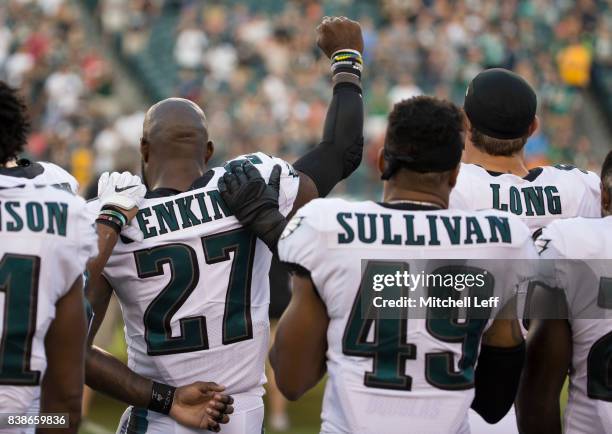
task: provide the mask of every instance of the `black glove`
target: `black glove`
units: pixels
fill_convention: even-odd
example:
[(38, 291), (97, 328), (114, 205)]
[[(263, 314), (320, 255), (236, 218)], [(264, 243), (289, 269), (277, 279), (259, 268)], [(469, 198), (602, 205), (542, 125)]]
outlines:
[(218, 181), (218, 188), (223, 200), (243, 226), (254, 232), (271, 250), (275, 252), (277, 242), (286, 224), (286, 218), (280, 213), (278, 200), (280, 185), (281, 165), (275, 165), (271, 173), (268, 185), (252, 163), (246, 161), (239, 164), (230, 164), (228, 171)]

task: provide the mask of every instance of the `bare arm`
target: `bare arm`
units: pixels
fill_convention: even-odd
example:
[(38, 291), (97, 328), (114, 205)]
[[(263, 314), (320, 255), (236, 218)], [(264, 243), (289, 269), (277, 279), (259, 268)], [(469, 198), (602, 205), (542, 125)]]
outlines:
[(527, 352), (525, 368), (520, 383), (516, 404), (518, 424), (522, 434), (541, 433), (559, 434), (562, 432), (559, 400), (561, 391), (570, 367), (572, 351), (572, 342), (569, 322), (565, 319), (532, 319), (527, 342)]
[[(99, 257), (87, 264), (90, 277), (86, 290), (86, 295), (93, 312), (93, 319), (88, 339), (88, 346), (86, 360), (85, 381), (89, 387), (130, 405), (141, 407), (146, 407), (151, 397), (152, 381), (140, 376), (129, 369), (124, 363), (105, 351), (92, 345), (94, 339), (104, 319), (113, 291), (107, 280), (101, 274), (102, 269), (106, 263), (118, 238), (117, 234), (109, 228), (102, 227), (103, 236), (99, 236)], [(96, 274), (96, 267), (101, 267)]]
[(146, 408), (150, 401), (152, 388), (152, 381), (133, 372), (122, 362), (107, 352), (91, 344), (104, 318), (112, 293), (112, 289), (104, 277), (99, 280), (98, 286), (88, 285), (87, 296), (94, 312), (94, 316), (89, 337), (90, 346), (87, 351), (86, 364), (86, 384), (95, 390), (106, 394), (127, 404)]
[(45, 348), (47, 360), (47, 367), (41, 388), (41, 413), (69, 413), (69, 429), (57, 429), (41, 428), (37, 429), (37, 434), (77, 433), (81, 417), (81, 405), (84, 375), (84, 367), (85, 345), (87, 331), (85, 315), (83, 307), (84, 302), (81, 276), (74, 283), (66, 295), (59, 300), (56, 306), (56, 315), (48, 330), (45, 340)]
[[(108, 261), (117, 242), (119, 237), (118, 233), (109, 227), (98, 223), (96, 227), (98, 238), (98, 255), (87, 262), (87, 272), (88, 278), (87, 287), (97, 287), (103, 284), (102, 272)], [(135, 215), (136, 210), (134, 212)]]
[(147, 407), (151, 398), (152, 385), (152, 381), (133, 372), (123, 363), (111, 354), (95, 346), (91, 346), (87, 352), (86, 367), (86, 384), (96, 390), (123, 402), (138, 407), (143, 408)]
[[(91, 345), (96, 334), (104, 318), (112, 293), (112, 289), (107, 281), (102, 275), (103, 270), (111, 255), (119, 237), (120, 226), (104, 221), (97, 220), (98, 246), (98, 255), (87, 263), (88, 280), (86, 290), (86, 296), (94, 314), (89, 335), (86, 362), (86, 383), (93, 388), (132, 405), (145, 406), (150, 402), (152, 381), (143, 378), (132, 372), (121, 362), (108, 353)], [(124, 204), (138, 203), (138, 199), (143, 197), (145, 189), (141, 186), (140, 179), (127, 173), (115, 174), (105, 174), (100, 177), (98, 188), (99, 196), (114, 204), (122, 204), (122, 208), (115, 205), (115, 209), (123, 214), (128, 222), (134, 218), (138, 210), (135, 206), (129, 209)], [(123, 186), (118, 192), (123, 192), (124, 197), (117, 193), (117, 186)]]
[[(98, 183), (98, 193), (101, 209), (96, 222), (96, 227), (98, 238), (98, 255), (87, 263), (87, 271), (90, 285), (96, 287), (100, 285), (101, 274), (116, 244), (123, 225), (128, 224), (137, 215), (139, 202), (144, 198), (146, 189), (138, 176), (134, 176), (127, 172), (120, 173), (114, 172), (110, 174), (106, 172), (100, 176)], [(115, 213), (110, 216), (104, 214), (108, 212)]]
[(279, 390), (290, 400), (297, 400), (307, 391), (318, 383), (326, 372), (325, 355), (327, 348), (327, 329), (329, 321), (325, 307), (318, 295), (310, 278), (302, 275), (293, 275), (293, 293), (289, 306), (279, 321), (274, 344), (270, 352), (270, 360)]
[(502, 309), (492, 324), (483, 336), (481, 344), (501, 348), (507, 348), (514, 347), (521, 344), (524, 340), (518, 320), (516, 317), (517, 307), (517, 300), (513, 297)]
[[(140, 407), (147, 407), (151, 397), (152, 381), (140, 376), (132, 371), (122, 362), (110, 354), (99, 348), (91, 345), (104, 319), (113, 290), (107, 280), (103, 277), (102, 272), (118, 240), (118, 233), (111, 228), (102, 224), (97, 224), (98, 236), (98, 256), (88, 262), (87, 269), (89, 278), (85, 292), (93, 312), (93, 319), (88, 338), (88, 345), (86, 357), (85, 381), (87, 385), (96, 390), (128, 404)], [(133, 209), (129, 214), (130, 219), (135, 215), (137, 210)]]

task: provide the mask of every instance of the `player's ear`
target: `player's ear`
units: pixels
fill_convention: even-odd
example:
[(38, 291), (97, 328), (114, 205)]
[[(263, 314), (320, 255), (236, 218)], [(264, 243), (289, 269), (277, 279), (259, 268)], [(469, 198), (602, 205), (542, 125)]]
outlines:
[(463, 126), (465, 131), (467, 132), (471, 130), (471, 123), (467, 115), (464, 111), (463, 116)]
[(539, 128), (540, 123), (539, 120), (538, 116), (536, 115), (534, 118), (534, 119), (530, 126), (528, 131), (528, 135), (529, 137), (533, 135)]
[(146, 163), (148, 162), (149, 154), (149, 144), (147, 140), (143, 137), (142, 137), (140, 141), (140, 153), (141, 151), (142, 160)]
[(205, 162), (208, 163), (208, 162), (213, 155), (214, 153), (214, 145), (212, 141), (208, 141), (207, 146), (206, 144)]
[(381, 147), (378, 152), (377, 159), (377, 167), (379, 171), (380, 174), (382, 175), (385, 170), (384, 148), (385, 147)]
[(466, 114), (464, 117), (464, 152), (468, 144), (472, 145), (472, 126), (470, 121), (467, 116)]

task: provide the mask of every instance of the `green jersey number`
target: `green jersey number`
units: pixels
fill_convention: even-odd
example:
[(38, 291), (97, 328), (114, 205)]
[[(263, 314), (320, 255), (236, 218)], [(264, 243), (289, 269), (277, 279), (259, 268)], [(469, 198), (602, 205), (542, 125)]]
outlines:
[[(367, 357), (373, 358), (373, 371), (365, 373), (364, 384), (369, 387), (405, 390), (411, 390), (412, 378), (404, 374), (406, 361), (416, 358), (416, 345), (407, 343), (407, 321), (405, 316), (400, 318), (380, 318), (381, 310), (374, 307), (370, 301), (375, 295), (369, 282), (373, 282), (373, 277), (378, 274), (394, 274), (396, 270), (403, 272), (408, 270), (408, 265), (404, 263), (382, 262), (369, 262), (367, 266), (343, 336), (343, 353), (350, 356)], [(392, 287), (385, 289), (394, 291), (396, 296), (406, 296), (406, 287)], [(374, 326), (374, 337), (371, 342), (367, 342), (368, 334)]]
[[(590, 349), (587, 360), (587, 394), (592, 399), (612, 402), (612, 332), (610, 332), (600, 338)], [(601, 278), (600, 282), (598, 300), (598, 306), (604, 309), (612, 309), (612, 278)]]
[(0, 385), (12, 385), (31, 386), (38, 385), (40, 381), (40, 371), (34, 371), (30, 369), (30, 363), (32, 343), (36, 329), (37, 302), (40, 266), (40, 257), (34, 256), (11, 254), (6, 253), (0, 262), (0, 292), (4, 293), (4, 321), (0, 345)]
[[(458, 371), (454, 370), (454, 357), (451, 352), (427, 353), (425, 367), (427, 380), (432, 386), (445, 390), (462, 390), (472, 388), (474, 384), (474, 367), (476, 363), (481, 337), (491, 313), (491, 309), (471, 306), (467, 310), (464, 321), (459, 321), (458, 309), (453, 307), (428, 307), (426, 326), (429, 333), (434, 337), (442, 342), (462, 344), (462, 356), (458, 363)], [(480, 268), (461, 266), (447, 266), (436, 269), (432, 274), (451, 275), (476, 275), (484, 276), (484, 284), (480, 287), (476, 285), (470, 287), (469, 294), (471, 299), (477, 298), (481, 300), (487, 299), (492, 296), (494, 288), (494, 280), (491, 274)], [(445, 286), (430, 286), (429, 291), (429, 297), (444, 299), (451, 297), (457, 298), (462, 292)]]
[[(147, 345), (147, 353), (153, 356), (205, 350), (209, 348), (205, 316), (186, 317), (179, 319), (180, 335), (173, 338), (171, 327), (172, 318), (193, 292), (199, 282), (200, 276), (196, 253), (192, 247), (184, 244), (170, 244), (134, 252), (138, 275), (142, 279), (162, 275), (164, 264), (170, 264), (170, 280), (148, 307), (144, 313), (145, 338)], [(201, 238), (207, 265), (231, 260), (230, 253), (234, 252), (226, 298), (222, 332), (224, 345), (253, 338), (250, 305), (250, 289), (256, 237), (243, 229), (238, 229)]]
[[(408, 270), (408, 264), (401, 262), (368, 262), (360, 287), (351, 311), (343, 337), (343, 353), (350, 356), (367, 357), (373, 358), (373, 371), (365, 373), (364, 382), (366, 386), (386, 389), (411, 390), (412, 378), (404, 373), (407, 361), (417, 359), (417, 346), (407, 342), (408, 327), (407, 308), (401, 310), (402, 315), (384, 315), (384, 308), (374, 308), (371, 302), (376, 295), (371, 284), (374, 275), (394, 275), (398, 270), (401, 274)], [(429, 333), (439, 341), (462, 344), (462, 356), (458, 364), (459, 370), (454, 370), (454, 355), (450, 352), (434, 352), (425, 354), (425, 377), (432, 386), (446, 390), (460, 390), (474, 387), (474, 367), (481, 335), (487, 322), (487, 313), (481, 307), (476, 319), (475, 308), (468, 308), (465, 321), (459, 322), (457, 308), (428, 307), (426, 325)], [(480, 288), (473, 286), (470, 291), (470, 297), (487, 298), (493, 293), (494, 281), (484, 270), (464, 266), (459, 268), (450, 266), (438, 268), (431, 274), (482, 274), (486, 276), (484, 285)], [(432, 286), (429, 290), (429, 296), (442, 298), (457, 297), (462, 293), (453, 288)], [(407, 296), (405, 287), (385, 287), (386, 299), (392, 299)], [(369, 333), (373, 326), (372, 340), (368, 341)], [(389, 291), (395, 291), (391, 296)]]

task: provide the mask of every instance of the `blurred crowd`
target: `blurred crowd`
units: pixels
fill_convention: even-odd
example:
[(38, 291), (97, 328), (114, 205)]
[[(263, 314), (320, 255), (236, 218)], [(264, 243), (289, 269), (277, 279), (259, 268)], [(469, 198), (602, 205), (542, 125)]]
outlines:
[[(314, 29), (324, 14), (339, 11), (361, 21), (365, 38), (366, 163), (358, 176), (360, 182), (376, 176), (371, 163), (384, 138), (385, 117), (394, 102), (426, 92), (462, 103), (468, 81), (483, 68), (498, 66), (514, 69), (532, 83), (538, 92), (542, 129), (528, 142), (528, 158), (533, 165), (559, 161), (573, 162), (582, 166), (600, 165), (591, 159), (591, 148), (606, 145), (592, 142), (580, 121), (593, 62), (612, 65), (612, 0), (378, 0), (281, 1), (109, 0), (82, 0), (94, 4), (96, 21), (106, 38), (121, 35), (120, 57), (160, 54), (150, 42), (164, 13), (175, 16), (172, 29), (163, 29), (166, 38), (170, 38), (175, 75), (167, 77), (175, 94), (195, 100), (207, 111), (219, 160), (256, 149), (291, 159), (319, 140), (330, 92), (329, 62), (321, 57), (314, 43)], [(142, 112), (125, 114), (111, 64), (94, 47), (73, 3), (66, 0), (6, 0), (0, 4), (0, 77), (24, 89), (36, 121), (30, 147), (32, 154), (54, 160), (76, 172), (87, 165), (97, 171), (122, 163), (112, 156), (126, 148), (137, 149)]]
[[(508, 0), (504, 1), (468, 0), (381, 0), (370, 14), (356, 17), (362, 22), (365, 38), (368, 159), (370, 164), (383, 139), (385, 116), (394, 102), (421, 93), (433, 94), (461, 103), (469, 80), (483, 68), (499, 66), (516, 70), (537, 88), (543, 128), (528, 144), (528, 157), (532, 165), (555, 161), (572, 161), (584, 166), (598, 163), (589, 160), (593, 144), (579, 123), (583, 102), (583, 91), (589, 84), (592, 62), (612, 63), (612, 2), (589, 0)], [(320, 56), (313, 43), (313, 29), (331, 5), (350, 13), (360, 1), (305, 1), (281, 2), (281, 7), (266, 8), (267, 2), (201, 2), (185, 0), (171, 3), (181, 11), (174, 35), (174, 57), (178, 70), (173, 83), (176, 94), (190, 98), (202, 104), (209, 114), (215, 139), (229, 155), (257, 148), (290, 158), (318, 140), (329, 94), (328, 62)], [(114, 16), (122, 16), (128, 32), (151, 27), (146, 21), (167, 11), (168, 2), (141, 1), (141, 8), (131, 6), (120, 14), (117, 0), (105, 0)], [(140, 49), (131, 37), (125, 46), (127, 51)]]
[[(99, 134), (123, 116), (121, 101), (116, 97), (112, 69), (102, 52), (95, 47), (88, 38), (87, 30), (73, 4), (64, 0), (8, 0), (0, 2), (0, 79), (7, 81), (12, 86), (20, 88), (29, 108), (32, 122), (32, 133), (29, 141), (28, 152), (33, 158), (53, 161), (71, 170), (83, 185), (87, 184), (97, 170), (96, 163), (110, 165), (115, 163), (98, 160), (98, 154), (92, 145), (99, 139)], [(133, 125), (124, 127), (126, 145), (133, 142)]]

